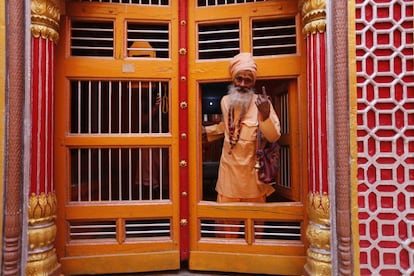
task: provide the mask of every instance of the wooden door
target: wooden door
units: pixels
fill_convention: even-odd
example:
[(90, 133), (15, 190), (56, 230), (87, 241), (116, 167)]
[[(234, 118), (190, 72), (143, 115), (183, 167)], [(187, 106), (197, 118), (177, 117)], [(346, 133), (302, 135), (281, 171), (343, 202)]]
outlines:
[(85, 274), (118, 273), (176, 269), (180, 267), (178, 185), (178, 141), (177, 98), (178, 93), (177, 74), (177, 41), (172, 39), (177, 33), (177, 5), (175, 1), (159, 1), (155, 4), (138, 4), (138, 2), (66, 1), (61, 27), (61, 37), (56, 55), (55, 142), (55, 178), (58, 196), (57, 241), (57, 250), (64, 274)]
[[(232, 1), (193, 1), (189, 11), (189, 100), (190, 114), (196, 114), (196, 120), (191, 121), (190, 131), (196, 135), (191, 135), (190, 190), (190, 231), (190, 248), (189, 265), (190, 269), (266, 274), (301, 275), (306, 256), (305, 232), (306, 224), (304, 200), (306, 193), (306, 141), (305, 52), (300, 30), (300, 14), (297, 1), (242, 1), (237, 4)], [(215, 184), (221, 152), (221, 141), (202, 144), (201, 126), (216, 123), (221, 121), (220, 98), (227, 93), (227, 87), (231, 81), (228, 70), (229, 59), (240, 52), (252, 52), (258, 67), (257, 91), (265, 85), (281, 121), (282, 136), (279, 142), (281, 146), (280, 171), (275, 185), (276, 191), (265, 204), (242, 203), (232, 204), (216, 204)]]
[[(55, 179), (58, 193), (57, 252), (65, 274), (106, 274), (179, 269), (182, 260), (188, 261), (190, 269), (290, 275), (301, 275), (305, 259), (304, 230), (306, 226), (304, 200), (306, 193), (306, 148), (305, 55), (300, 30), (300, 17), (297, 1), (187, 1), (188, 22), (179, 21), (178, 1), (159, 0), (115, 1), (67, 1), (62, 17), (60, 41), (56, 51), (55, 142)], [(281, 166), (275, 193), (266, 204), (216, 204), (214, 188), (222, 142), (202, 144), (201, 125), (220, 121), (219, 99), (225, 94), (229, 83), (228, 64), (230, 58), (241, 51), (252, 51), (259, 68), (257, 87), (265, 85), (281, 120)], [(179, 49), (178, 27), (187, 26), (188, 49)], [(223, 221), (234, 225), (229, 238), (220, 238), (217, 229)], [(188, 66), (187, 90), (178, 91), (184, 80), (179, 76), (180, 66)], [(188, 145), (188, 160), (180, 160), (183, 137)], [(180, 171), (184, 164), (188, 170), (188, 182), (182, 182)], [(188, 123), (188, 133), (180, 133), (180, 122)], [(185, 54), (188, 62), (178, 63), (180, 52)], [(182, 108), (187, 108), (189, 118), (180, 116)], [(181, 102), (182, 93), (187, 93), (188, 103)], [(179, 205), (188, 200), (188, 206)], [(186, 219), (182, 218), (184, 208)]]

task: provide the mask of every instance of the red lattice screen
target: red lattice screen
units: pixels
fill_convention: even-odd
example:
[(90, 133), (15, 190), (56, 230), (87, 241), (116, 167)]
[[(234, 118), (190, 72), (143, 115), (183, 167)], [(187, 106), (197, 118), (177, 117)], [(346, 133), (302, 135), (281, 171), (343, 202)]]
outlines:
[(413, 0), (376, 0), (356, 0), (356, 39), (358, 112), (357, 116), (358, 132), (358, 193), (360, 248), (360, 267), (361, 275), (414, 275), (414, 108), (413, 37)]

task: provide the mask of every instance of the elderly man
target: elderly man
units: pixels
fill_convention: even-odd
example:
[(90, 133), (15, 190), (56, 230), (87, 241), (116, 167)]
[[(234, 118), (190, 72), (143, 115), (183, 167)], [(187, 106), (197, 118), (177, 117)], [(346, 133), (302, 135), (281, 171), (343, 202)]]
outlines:
[(233, 84), (229, 86), (228, 94), (223, 97), (221, 101), (221, 108), (223, 116), (223, 121), (219, 124), (205, 127), (204, 131), (209, 141), (215, 140), (224, 134), (224, 140), (220, 163), (216, 190), (218, 194), (217, 202), (221, 203), (236, 202), (266, 202), (266, 197), (275, 191), (271, 185), (266, 185), (258, 179), (255, 167), (256, 159), (256, 148), (257, 132), (259, 128), (265, 138), (271, 142), (276, 141), (280, 136), (280, 125), (279, 120), (270, 101), (265, 93), (257, 95), (254, 91), (254, 86), (256, 79), (257, 66), (250, 53), (240, 53), (233, 58), (230, 62), (229, 70), (232, 78)]

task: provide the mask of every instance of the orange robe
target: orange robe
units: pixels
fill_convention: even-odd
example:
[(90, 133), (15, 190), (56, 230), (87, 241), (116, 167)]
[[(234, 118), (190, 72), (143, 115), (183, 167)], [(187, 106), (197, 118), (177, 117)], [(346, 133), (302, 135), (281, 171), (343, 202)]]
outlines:
[[(221, 99), (221, 108), (223, 116), (223, 122), (216, 125), (206, 126), (205, 130), (209, 141), (215, 140), (224, 136), (224, 140), (219, 169), (216, 191), (220, 194), (230, 198), (257, 198), (263, 196), (267, 196), (274, 192), (274, 188), (258, 180), (255, 167), (256, 159), (256, 149), (257, 127), (259, 126), (264, 137), (271, 142), (276, 141), (280, 136), (280, 124), (279, 119), (272, 105), (269, 117), (264, 122), (258, 114), (258, 110), (255, 103), (257, 95), (254, 95), (242, 123), (240, 137), (231, 154), (229, 154), (230, 149), (229, 136), (228, 116), (229, 110), (229, 96), (227, 95)], [(234, 119), (236, 123), (240, 116), (240, 110), (235, 109)]]

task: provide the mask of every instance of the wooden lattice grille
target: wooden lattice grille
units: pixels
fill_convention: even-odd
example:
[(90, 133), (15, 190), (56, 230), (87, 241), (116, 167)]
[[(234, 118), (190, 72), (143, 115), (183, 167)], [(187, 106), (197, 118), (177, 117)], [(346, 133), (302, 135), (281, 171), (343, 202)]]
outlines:
[(413, 28), (413, 2), (409, 0), (377, 1), (366, 0), (356, 2), (356, 26), (357, 88), (358, 109), (357, 113), (358, 171), (358, 187), (360, 266), (361, 275), (414, 275), (414, 253), (413, 249), (414, 219), (413, 207), (414, 179), (414, 121)]

